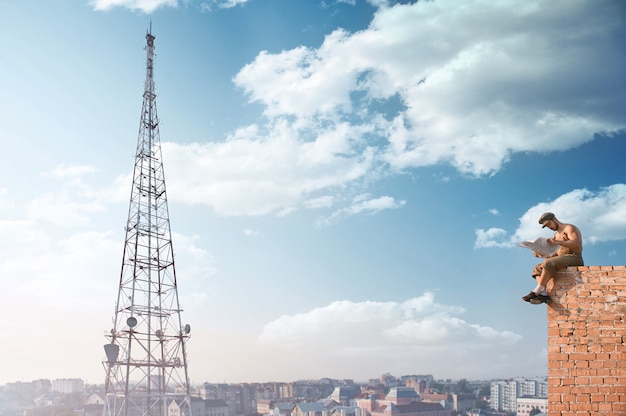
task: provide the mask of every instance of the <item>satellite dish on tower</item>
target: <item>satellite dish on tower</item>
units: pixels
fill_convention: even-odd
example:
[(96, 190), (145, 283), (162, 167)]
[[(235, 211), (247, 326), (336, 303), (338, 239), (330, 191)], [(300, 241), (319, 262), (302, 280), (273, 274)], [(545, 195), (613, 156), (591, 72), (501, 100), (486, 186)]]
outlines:
[(130, 328), (134, 328), (137, 324), (137, 320), (136, 318), (131, 316), (127, 320), (127, 324)]
[(191, 330), (191, 328), (189, 324), (186, 324), (184, 328), (185, 334), (189, 334)]

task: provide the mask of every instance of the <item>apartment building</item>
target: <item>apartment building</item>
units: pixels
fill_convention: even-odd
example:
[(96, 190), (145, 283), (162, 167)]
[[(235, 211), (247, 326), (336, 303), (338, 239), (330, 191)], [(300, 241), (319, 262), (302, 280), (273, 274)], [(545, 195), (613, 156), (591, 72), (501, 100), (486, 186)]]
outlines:
[(64, 393), (65, 394), (77, 392), (84, 392), (84, 381), (81, 379), (74, 378), (72, 379), (58, 379), (52, 380), (51, 387), (51, 391), (56, 392)]
[(520, 397), (528, 397), (547, 398), (547, 379), (536, 378), (534, 379), (527, 379), (515, 378), (517, 379), (502, 380), (491, 383), (490, 390), (490, 408), (498, 411), (511, 412), (517, 412), (518, 407), (517, 402)]
[(248, 384), (218, 384), (204, 383), (197, 391), (199, 397), (205, 400), (222, 400), (227, 406), (228, 410), (225, 416), (249, 416), (257, 414), (257, 390), (256, 385)]
[(548, 398), (530, 397), (521, 397), (517, 399), (517, 416), (530, 416), (530, 413), (536, 409), (543, 413), (548, 414)]

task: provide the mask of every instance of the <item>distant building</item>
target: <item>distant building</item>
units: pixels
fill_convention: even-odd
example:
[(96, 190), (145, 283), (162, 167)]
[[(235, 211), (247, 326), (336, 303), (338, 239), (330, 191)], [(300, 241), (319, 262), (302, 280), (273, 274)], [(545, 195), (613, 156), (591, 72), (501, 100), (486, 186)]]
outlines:
[[(225, 401), (220, 399), (209, 399), (205, 400), (200, 397), (194, 396), (190, 396), (191, 404), (191, 411), (194, 416), (228, 416), (228, 407)], [(168, 407), (168, 416), (184, 416), (185, 414), (183, 407), (183, 400), (178, 399), (176, 400), (170, 400)]]
[(331, 410), (330, 415), (331, 416), (357, 416), (357, 408), (353, 406), (336, 406)]
[(532, 397), (547, 398), (547, 379), (518, 379), (503, 380), (491, 383), (490, 390), (490, 408), (495, 410), (507, 412), (517, 412), (517, 400), (521, 397)]
[(103, 412), (104, 400), (97, 394), (93, 393), (88, 396), (84, 403), (82, 411), (82, 416), (101, 416)]
[(451, 416), (453, 411), (450, 409), (445, 409), (441, 403), (429, 403), (421, 401), (415, 389), (406, 387), (393, 387), (389, 392), (384, 399), (378, 399), (373, 396), (363, 399), (357, 401), (358, 407), (358, 416)]
[(476, 407), (477, 396), (474, 394), (460, 394), (422, 393), (420, 395), (421, 402), (440, 403), (447, 409), (451, 409), (457, 412), (464, 413)]
[(85, 404), (90, 405), (102, 405), (104, 404), (104, 400), (97, 394), (93, 393), (95, 394), (92, 394), (86, 399)]
[(356, 406), (356, 402), (355, 400), (360, 393), (360, 389), (354, 387), (340, 386), (335, 388), (329, 398), (335, 401), (338, 405), (347, 406)]
[(292, 397), (296, 398), (317, 400), (325, 398), (332, 394), (335, 387), (332, 381), (328, 379), (324, 379), (319, 381), (298, 381), (291, 384)]
[(274, 400), (268, 399), (264, 399), (258, 398), (257, 401), (257, 413), (261, 415), (269, 415), (272, 409), (274, 404)]
[(295, 404), (290, 403), (286, 402), (276, 402), (273, 406), (272, 410), (270, 414), (273, 416), (291, 416), (293, 409), (294, 411)]
[(72, 378), (74, 379), (57, 379), (52, 381), (51, 386), (51, 391), (63, 393), (67, 394), (77, 392), (84, 392), (85, 388), (84, 383), (82, 379)]
[[(204, 399), (205, 416), (228, 416), (229, 409), (227, 404), (224, 400), (220, 399)], [(196, 416), (196, 412), (192, 415)]]
[(257, 389), (256, 385), (248, 384), (218, 384), (204, 383), (201, 387), (197, 389), (199, 397), (206, 400), (221, 400), (226, 403), (228, 410), (225, 416), (256, 416), (257, 412), (257, 399), (256, 395)]
[(35, 391), (36, 392), (40, 394), (43, 393), (47, 393), (51, 391), (51, 384), (50, 380), (46, 379), (40, 379), (32, 381), (33, 387)]
[(176, 400), (172, 400), (168, 406), (167, 411), (167, 416), (181, 416), (183, 415), (182, 406), (182, 401)]
[(469, 410), (466, 414), (468, 416), (510, 416), (510, 412), (502, 412), (493, 410), (475, 409), (471, 409), (473, 410)]
[(303, 402), (305, 403), (296, 403), (296, 404), (291, 413), (291, 416), (327, 416), (327, 410), (321, 402), (315, 402), (309, 403)]
[(429, 374), (427, 375), (412, 375), (402, 376), (401, 378), (404, 382), (406, 387), (411, 387), (416, 389), (419, 394), (423, 393), (428, 387), (434, 383), (434, 377)]
[(529, 416), (532, 411), (536, 409), (543, 413), (547, 414), (548, 410), (548, 398), (528, 397), (521, 397), (517, 399), (517, 416)]
[(16, 381), (18, 382), (13, 382), (5, 384), (5, 390), (9, 392), (14, 392), (22, 396), (32, 396), (36, 393), (34, 384), (31, 382), (26, 382)]

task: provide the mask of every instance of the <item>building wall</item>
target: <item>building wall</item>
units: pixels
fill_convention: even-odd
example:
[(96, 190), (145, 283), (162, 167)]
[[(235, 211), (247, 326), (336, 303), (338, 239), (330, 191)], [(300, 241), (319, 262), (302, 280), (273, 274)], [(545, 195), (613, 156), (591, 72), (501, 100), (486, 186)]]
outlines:
[(549, 287), (553, 302), (547, 306), (548, 324), (548, 416), (580, 416), (584, 415), (619, 416), (626, 415), (626, 266), (582, 266), (568, 268), (551, 281)]
[(546, 414), (548, 410), (548, 402), (547, 398), (539, 398), (535, 397), (529, 398), (523, 397), (517, 399), (517, 409), (516, 416), (529, 416), (533, 410), (538, 409), (542, 413)]
[(517, 411), (518, 407), (517, 401), (519, 397), (547, 397), (547, 379), (529, 379), (515, 378), (517, 379), (502, 380), (491, 383), (491, 391), (490, 408), (499, 411), (513, 413)]
[(51, 391), (61, 392), (66, 394), (76, 392), (84, 392), (84, 383), (82, 379), (56, 379), (51, 382)]

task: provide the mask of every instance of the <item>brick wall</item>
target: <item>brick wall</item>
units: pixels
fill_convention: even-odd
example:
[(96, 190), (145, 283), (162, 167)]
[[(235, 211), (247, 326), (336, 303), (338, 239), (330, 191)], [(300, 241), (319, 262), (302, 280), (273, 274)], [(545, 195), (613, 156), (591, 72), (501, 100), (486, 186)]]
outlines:
[(626, 416), (626, 266), (582, 266), (568, 268), (551, 281), (549, 288), (553, 301), (548, 307), (548, 416), (580, 416), (585, 415)]

